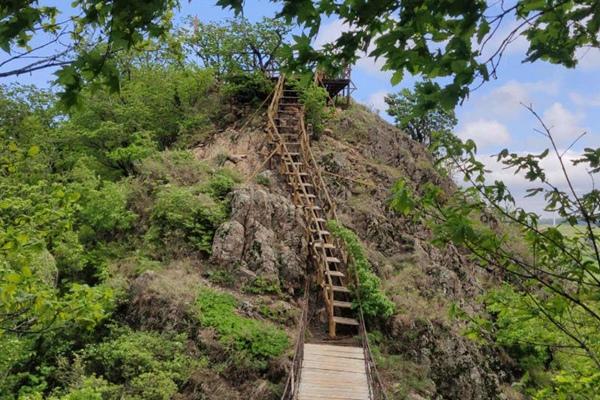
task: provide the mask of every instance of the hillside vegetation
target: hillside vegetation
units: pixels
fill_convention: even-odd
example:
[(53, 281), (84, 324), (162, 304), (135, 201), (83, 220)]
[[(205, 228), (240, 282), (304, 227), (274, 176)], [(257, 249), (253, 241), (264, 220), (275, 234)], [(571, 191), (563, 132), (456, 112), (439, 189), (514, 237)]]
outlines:
[[(208, 36), (185, 30), (174, 35), (176, 43), (146, 43), (151, 49), (118, 57), (120, 86), (86, 84), (61, 94), (31, 86), (3, 85), (0, 90), (0, 399), (129, 399), (144, 400), (193, 399), (278, 399), (286, 382), (301, 315), (305, 283), (312, 283), (304, 217), (292, 201), (266, 138), (266, 104), (274, 84), (263, 74), (281, 54), (282, 38), (290, 28), (277, 21), (202, 25)], [(410, 120), (418, 105), (416, 96), (431, 88), (423, 84), (389, 99), (399, 126), (417, 131), (406, 133), (354, 101), (345, 110), (328, 106), (325, 92), (304, 75), (290, 75), (313, 131), (311, 145), (337, 209), (339, 221), (328, 221), (328, 229), (344, 243), (361, 283), (350, 287), (361, 299), (375, 358), (391, 399), (596, 399), (600, 380), (597, 242), (597, 189), (576, 200), (558, 190), (534, 188), (571, 227), (584, 217), (590, 226), (581, 230), (542, 226), (536, 214), (498, 206), (515, 201), (501, 181), (488, 185), (473, 142), (462, 143), (451, 132), (455, 115), (438, 106), (433, 123), (420, 115), (417, 128)], [(538, 162), (549, 154), (522, 156), (504, 151), (498, 157), (506, 166), (525, 171), (532, 182), (547, 183)], [(312, 312), (307, 340), (318, 340), (326, 318), (314, 284), (309, 294)], [(600, 151), (587, 148), (580, 161), (599, 171)], [(461, 189), (449, 176), (454, 164), (466, 177), (469, 185)], [(261, 42), (261, 57), (248, 57), (246, 49)], [(236, 51), (224, 54), (223, 45)]]

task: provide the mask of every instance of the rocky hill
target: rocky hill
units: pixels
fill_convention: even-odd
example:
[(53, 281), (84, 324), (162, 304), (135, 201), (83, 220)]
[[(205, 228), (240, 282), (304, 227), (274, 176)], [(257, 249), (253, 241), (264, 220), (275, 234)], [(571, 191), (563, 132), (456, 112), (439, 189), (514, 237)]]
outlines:
[[(152, 68), (135, 72), (119, 94), (86, 93), (82, 107), (66, 116), (52, 101), (29, 88), (33, 95), (50, 103), (30, 103), (21, 91), (2, 91), (7, 137), (0, 182), (3, 193), (1, 228), (15, 237), (15, 242), (3, 242), (1, 267), (12, 272), (8, 303), (16, 318), (3, 320), (0, 365), (6, 372), (0, 381), (0, 398), (103, 399), (278, 399), (285, 383), (296, 338), (307, 265), (308, 247), (301, 212), (293, 204), (266, 140), (266, 117), (256, 98), (235, 102), (209, 72)], [(463, 336), (463, 324), (448, 317), (452, 304), (477, 311), (479, 294), (495, 280), (482, 274), (455, 247), (434, 248), (428, 227), (391, 212), (388, 203), (394, 182), (403, 177), (417, 190), (430, 181), (451, 192), (454, 184), (436, 171), (427, 150), (356, 102), (349, 109), (337, 110), (311, 145), (338, 210), (340, 222), (355, 231), (397, 312), (390, 318), (370, 318), (368, 326), (377, 362), (392, 399), (481, 399), (516, 398), (510, 389), (512, 365), (504, 354)], [(317, 335), (325, 320), (317, 303), (311, 318), (311, 334)], [(33, 292), (41, 308), (29, 308), (21, 295)]]
[[(390, 189), (398, 178), (408, 179), (416, 188), (429, 181), (452, 191), (453, 183), (435, 171), (432, 160), (424, 148), (362, 106), (354, 103), (349, 110), (338, 110), (320, 139), (313, 142), (313, 147), (337, 206), (341, 222), (357, 233), (368, 252), (369, 260), (384, 283), (384, 288), (397, 306), (397, 313), (388, 321), (377, 321), (372, 327), (372, 338), (378, 351), (378, 360), (393, 398), (466, 399), (488, 399), (500, 397), (508, 380), (501, 354), (477, 344), (461, 335), (462, 324), (449, 318), (449, 308), (454, 302), (467, 309), (476, 309), (478, 296), (489, 279), (481, 274), (454, 248), (437, 248), (431, 245), (429, 230), (397, 215), (388, 208)], [(197, 285), (205, 285), (233, 293), (240, 305), (240, 312), (251, 318), (269, 319), (293, 336), (299, 309), (299, 299), (308, 252), (301, 215), (289, 198), (288, 190), (277, 171), (263, 165), (270, 151), (266, 148), (263, 122), (259, 116), (252, 121), (254, 126), (240, 130), (231, 127), (193, 150), (197, 160), (215, 165), (219, 163), (240, 175), (242, 181), (230, 193), (231, 215), (216, 231), (211, 258), (190, 269), (185, 263), (158, 273), (149, 272), (137, 278), (129, 313), (141, 322), (159, 320), (155, 327), (178, 326)], [(228, 398), (276, 398), (274, 387), (284, 379), (287, 358), (284, 354), (271, 362), (264, 373), (247, 375), (245, 371), (227, 370), (214, 374), (212, 383), (197, 383), (201, 386), (228, 388)], [(200, 329), (197, 338), (198, 347), (207, 350), (212, 364), (223, 353), (212, 329)], [(205, 390), (205, 398), (224, 398), (220, 391)], [(153, 315), (156, 309), (166, 314), (162, 317)], [(171, 285), (177, 286), (176, 293), (168, 289)]]

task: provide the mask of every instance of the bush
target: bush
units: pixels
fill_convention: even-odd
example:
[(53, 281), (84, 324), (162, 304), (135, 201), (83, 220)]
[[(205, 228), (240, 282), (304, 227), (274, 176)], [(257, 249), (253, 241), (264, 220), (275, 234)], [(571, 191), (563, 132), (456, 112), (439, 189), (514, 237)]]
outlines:
[(231, 192), (236, 183), (240, 181), (238, 177), (233, 172), (223, 169), (213, 175), (209, 180), (204, 186), (203, 191), (206, 193), (211, 195), (214, 199), (224, 200), (227, 195)]
[(192, 152), (185, 150), (167, 150), (150, 156), (137, 163), (135, 168), (138, 176), (148, 182), (162, 184), (169, 183), (181, 185), (193, 185), (204, 181), (208, 178), (210, 171), (207, 164), (197, 160), (194, 156)]
[(262, 72), (255, 72), (253, 73), (231, 73), (226, 76), (222, 91), (223, 95), (233, 103), (242, 104), (254, 103), (262, 101), (268, 97), (272, 91), (274, 86), (272, 81), (265, 76)]
[(125, 327), (113, 327), (109, 340), (90, 346), (84, 350), (83, 355), (84, 365), (87, 372), (93, 373), (106, 379), (113, 384), (121, 385), (121, 397), (154, 400), (168, 400), (177, 392), (179, 386), (186, 382), (193, 369), (200, 363), (185, 353), (186, 343), (186, 335), (163, 335), (153, 332), (134, 331)]
[(328, 94), (326, 90), (322, 87), (317, 85), (312, 81), (306, 82), (302, 80), (294, 81), (295, 88), (299, 92), (300, 100), (304, 107), (306, 123), (312, 125), (314, 134), (317, 138), (324, 129), (324, 121), (330, 117), (330, 113), (327, 106)]
[(219, 225), (224, 222), (227, 216), (225, 204), (214, 200), (196, 187), (165, 186), (159, 192), (151, 216), (154, 232), (152, 232), (151, 239), (158, 240), (166, 240), (170, 242), (180, 242), (189, 244), (193, 248), (210, 254), (214, 234)]
[(110, 383), (104, 379), (93, 376), (83, 378), (80, 384), (73, 388), (65, 395), (58, 398), (56, 397), (51, 397), (50, 400), (100, 400), (118, 398), (122, 387)]
[(353, 288), (355, 293), (355, 302), (359, 299), (364, 313), (366, 316), (387, 318), (393, 315), (395, 308), (394, 304), (381, 289), (381, 281), (378, 276), (374, 274), (360, 242), (355, 233), (344, 227), (336, 221), (329, 221), (327, 225), (329, 230), (337, 237), (345, 243), (347, 252), (351, 258), (351, 266), (357, 274), (359, 285)]
[(124, 184), (105, 181), (96, 188), (90, 188), (82, 192), (82, 207), (80, 213), (80, 219), (83, 224), (92, 229), (95, 233), (94, 238), (98, 235), (110, 236), (118, 232), (127, 230), (132, 227), (133, 222), (137, 219), (137, 215), (130, 211), (127, 207), (129, 192), (128, 186)]
[(232, 295), (205, 288), (200, 291), (196, 304), (198, 319), (203, 326), (214, 328), (218, 334), (220, 343), (226, 348), (233, 362), (242, 363), (251, 369), (264, 370), (267, 366), (267, 362), (272, 358), (281, 355), (289, 346), (287, 334), (270, 323), (240, 316), (236, 313), (237, 301)]

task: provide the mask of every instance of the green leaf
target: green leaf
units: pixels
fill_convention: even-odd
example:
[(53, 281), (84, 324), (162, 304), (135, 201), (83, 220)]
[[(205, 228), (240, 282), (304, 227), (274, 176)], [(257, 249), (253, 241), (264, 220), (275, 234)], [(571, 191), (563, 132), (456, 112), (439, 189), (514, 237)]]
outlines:
[(34, 145), (30, 147), (27, 153), (28, 156), (33, 157), (40, 153), (40, 149), (39, 146), (35, 145)]
[(479, 26), (477, 34), (477, 39), (478, 43), (481, 43), (485, 36), (489, 33), (490, 29), (490, 26), (488, 22), (484, 19)]

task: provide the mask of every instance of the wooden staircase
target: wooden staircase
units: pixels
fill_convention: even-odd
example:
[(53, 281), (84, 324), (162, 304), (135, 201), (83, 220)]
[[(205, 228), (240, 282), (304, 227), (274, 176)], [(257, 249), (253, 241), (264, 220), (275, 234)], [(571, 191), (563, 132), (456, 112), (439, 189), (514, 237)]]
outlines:
[(346, 258), (338, 242), (327, 229), (327, 220), (336, 219), (335, 209), (320, 173), (310, 147), (310, 141), (304, 125), (304, 110), (297, 93), (292, 86), (286, 85), (284, 77), (280, 77), (274, 92), (268, 115), (271, 127), (269, 134), (272, 145), (276, 148), (280, 163), (281, 173), (285, 176), (291, 190), (293, 202), (303, 210), (307, 227), (307, 236), (309, 240), (311, 256), (316, 268), (317, 281), (322, 290), (328, 321), (328, 336), (335, 339), (341, 327), (346, 332), (355, 333), (359, 323), (352, 310), (351, 293), (347, 286), (348, 281), (345, 272)]

